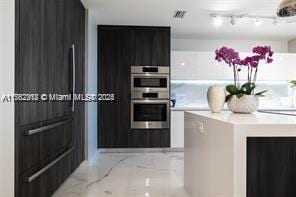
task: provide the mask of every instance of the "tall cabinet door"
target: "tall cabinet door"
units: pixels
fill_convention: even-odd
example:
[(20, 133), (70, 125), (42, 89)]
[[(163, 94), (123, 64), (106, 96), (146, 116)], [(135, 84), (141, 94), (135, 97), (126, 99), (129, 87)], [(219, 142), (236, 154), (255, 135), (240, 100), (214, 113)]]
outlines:
[[(61, 94), (68, 94), (73, 92), (73, 59), (72, 46), (74, 43), (74, 34), (75, 28), (74, 30), (75, 20), (75, 0), (58, 0), (58, 7), (60, 16), (57, 22), (59, 32), (58, 34), (61, 39), (59, 42), (63, 44), (59, 46), (62, 47), (61, 53), (62, 61), (59, 65), (59, 70), (60, 74), (57, 72), (58, 78), (61, 78), (62, 82), (57, 85), (60, 90)], [(72, 103), (71, 101), (68, 102), (59, 102), (59, 104), (63, 106), (64, 113), (69, 114), (71, 117), (72, 113), (71, 107)]]
[[(16, 0), (16, 60), (15, 87), (16, 93), (23, 94), (46, 94), (59, 95), (68, 95), (72, 93), (75, 86), (76, 93), (82, 93), (84, 88), (84, 8), (79, 0)], [(84, 105), (79, 103), (75, 103), (75, 112), (72, 111), (72, 101), (49, 101), (23, 102), (25, 101), (16, 102), (16, 115), (15, 119), (16, 145), (15, 168), (16, 197), (29, 197), (33, 196), (44, 197), (49, 197), (53, 193), (84, 159)], [(73, 52), (73, 44), (75, 47), (75, 56)], [(72, 85), (74, 79), (76, 86)], [(75, 69), (72, 68), (76, 65)]]
[[(36, 1), (34, 0), (21, 0), (19, 3), (19, 21), (19, 62), (19, 73), (17, 73), (17, 93), (22, 93), (26, 94), (35, 93), (42, 94), (57, 93), (59, 94), (64, 93), (68, 94), (70, 92), (69, 75), (69, 63), (64, 64), (64, 48), (63, 41), (66, 35), (63, 35), (63, 31), (62, 26), (64, 25), (60, 11), (58, 6), (59, 0), (53, 0), (49, 1), (45, 0)], [(43, 121), (60, 117), (70, 115), (69, 104), (60, 102), (23, 102), (19, 105), (20, 109), (19, 124), (22, 125)], [(66, 7), (69, 1), (63, 1)]]
[(115, 94), (115, 101), (101, 101), (98, 105), (98, 148), (116, 148), (139, 147), (169, 147), (170, 141), (170, 130), (166, 129), (144, 130), (131, 130), (131, 110), (130, 96), (131, 84), (131, 66), (170, 66), (170, 27), (155, 27), (121, 26), (98, 26), (98, 93), (105, 94)]
[(128, 132), (130, 128), (130, 101), (130, 74), (129, 53), (130, 49), (129, 38), (129, 30), (125, 28), (106, 26), (98, 26), (98, 94), (115, 94), (115, 101), (101, 101), (98, 106), (98, 148), (124, 148), (128, 147)]
[[(85, 34), (85, 9), (80, 0), (75, 0), (75, 21), (74, 26), (73, 37), (75, 65), (74, 71), (75, 73), (75, 79), (74, 77), (75, 84), (74, 86), (75, 90), (75, 94), (83, 94), (85, 91), (84, 81), (85, 79), (84, 75), (85, 61), (84, 56), (85, 38), (84, 40)], [(73, 109), (74, 111), (73, 115), (74, 123), (73, 121), (74, 137), (74, 146), (73, 165), (73, 169), (76, 169), (79, 165), (84, 159), (84, 138), (85, 140), (84, 132), (85, 126), (84, 128), (85, 120), (85, 105), (83, 101), (76, 101)]]

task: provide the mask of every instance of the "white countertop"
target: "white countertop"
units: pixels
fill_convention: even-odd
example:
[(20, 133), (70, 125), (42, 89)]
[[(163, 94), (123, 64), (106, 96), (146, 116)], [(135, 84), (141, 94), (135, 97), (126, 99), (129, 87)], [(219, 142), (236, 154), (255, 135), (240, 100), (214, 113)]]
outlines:
[(224, 111), (219, 114), (220, 113), (212, 113), (209, 111), (185, 111), (206, 118), (225, 122), (229, 123), (233, 125), (295, 125), (296, 127), (296, 116), (281, 115), (275, 114), (271, 114), (256, 112), (252, 114), (238, 114), (227, 111)]
[[(185, 106), (179, 107), (179, 106), (177, 107), (171, 107), (171, 111), (209, 111), (209, 108), (207, 107), (195, 107)], [(276, 111), (285, 110), (296, 110), (295, 108), (286, 108), (282, 107), (284, 108), (261, 108), (258, 110), (278, 110)], [(223, 110), (225, 111), (229, 111), (226, 106)]]
[(199, 107), (171, 107), (171, 111), (209, 111), (209, 108), (203, 107), (205, 108)]

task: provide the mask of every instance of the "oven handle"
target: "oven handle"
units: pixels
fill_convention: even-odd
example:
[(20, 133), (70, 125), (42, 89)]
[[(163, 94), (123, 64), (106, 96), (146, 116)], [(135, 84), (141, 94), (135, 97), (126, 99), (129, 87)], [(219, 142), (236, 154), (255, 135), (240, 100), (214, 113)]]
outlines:
[(152, 78), (169, 78), (169, 74), (158, 74), (150, 73), (136, 74), (132, 73), (131, 75), (133, 79), (133, 77), (137, 77)]
[(165, 104), (170, 103), (170, 100), (153, 100), (146, 99), (142, 100), (133, 100), (130, 102), (135, 103), (141, 103), (146, 104), (146, 103), (161, 104)]

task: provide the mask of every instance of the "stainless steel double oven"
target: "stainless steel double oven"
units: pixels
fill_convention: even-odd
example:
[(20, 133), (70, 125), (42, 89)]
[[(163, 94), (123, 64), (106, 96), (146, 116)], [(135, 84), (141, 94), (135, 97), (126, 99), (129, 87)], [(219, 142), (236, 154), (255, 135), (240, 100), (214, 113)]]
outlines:
[(131, 129), (161, 129), (170, 127), (170, 68), (165, 66), (132, 66), (131, 69)]

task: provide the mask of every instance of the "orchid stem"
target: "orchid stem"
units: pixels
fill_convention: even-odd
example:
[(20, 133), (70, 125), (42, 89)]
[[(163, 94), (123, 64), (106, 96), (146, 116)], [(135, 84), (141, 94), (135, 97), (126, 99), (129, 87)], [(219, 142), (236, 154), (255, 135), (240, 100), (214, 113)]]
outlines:
[(237, 83), (236, 80), (237, 82), (236, 77), (236, 72), (235, 65), (233, 65), (233, 69), (234, 79), (234, 85), (237, 86)]

